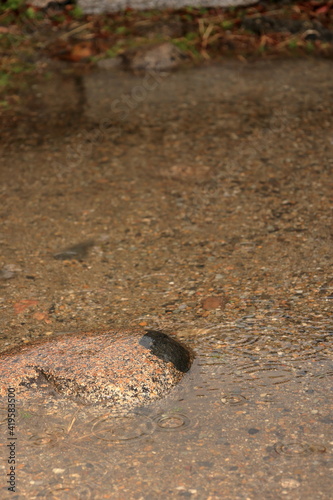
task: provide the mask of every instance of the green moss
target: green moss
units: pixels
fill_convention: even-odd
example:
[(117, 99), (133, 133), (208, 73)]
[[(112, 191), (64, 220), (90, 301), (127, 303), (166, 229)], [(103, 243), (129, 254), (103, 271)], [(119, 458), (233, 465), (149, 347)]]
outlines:
[(63, 23), (66, 19), (67, 18), (63, 15), (55, 15), (54, 17), (53, 15), (51, 19), (55, 22), (59, 23)]
[(19, 65), (14, 65), (10, 67), (10, 73), (15, 74), (19, 74), (23, 72), (27, 71), (28, 67), (27, 66)]
[(180, 50), (184, 52), (191, 52), (196, 58), (200, 58), (201, 56), (198, 50), (194, 47), (193, 42), (191, 43), (184, 38), (185, 39), (177, 40), (172, 40), (173, 45), (174, 45)]
[(121, 34), (120, 35), (124, 34), (128, 32), (128, 29), (124, 26), (119, 26), (115, 29), (115, 33), (117, 34)]
[(9, 74), (2, 71), (0, 71), (0, 87), (4, 87), (7, 86), (10, 80), (10, 76)]
[(29, 19), (36, 19), (40, 13), (36, 11), (33, 7), (29, 7), (25, 10), (24, 15)]
[(221, 23), (221, 27), (225, 30), (229, 30), (233, 28), (234, 24), (234, 22), (229, 20), (226, 20)]
[(198, 33), (194, 32), (190, 32), (185, 35), (186, 40), (190, 41), (198, 39)]
[(308, 52), (311, 53), (315, 50), (315, 46), (314, 46), (313, 42), (309, 41), (307, 41), (305, 47)]
[(264, 54), (267, 50), (267, 46), (265, 45), (260, 45), (258, 48), (258, 53), (260, 54)]
[(24, 0), (8, 0), (6, 1), (1, 3), (0, 8), (0, 12), (3, 12), (7, 10), (16, 10), (24, 4)]
[(105, 52), (105, 56), (110, 57), (108, 58), (113, 58), (117, 57), (119, 53), (123, 50), (124, 50), (124, 43), (119, 42), (114, 45), (114, 46), (110, 48)]
[(297, 41), (295, 40), (290, 40), (288, 43), (288, 47), (293, 50), (297, 49)]
[(76, 5), (70, 12), (71, 16), (76, 19), (79, 19), (83, 17), (84, 15), (84, 13), (80, 7)]
[(171, 42), (178, 48), (183, 51), (185, 51), (189, 50), (189, 45), (185, 40), (183, 41), (175, 40)]

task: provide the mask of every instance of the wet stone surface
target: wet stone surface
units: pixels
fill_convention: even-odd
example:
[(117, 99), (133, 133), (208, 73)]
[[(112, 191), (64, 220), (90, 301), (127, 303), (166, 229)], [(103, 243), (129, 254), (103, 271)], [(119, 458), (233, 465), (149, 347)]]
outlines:
[(53, 398), (68, 397), (84, 403), (101, 403), (106, 406), (123, 410), (148, 404), (167, 394), (189, 369), (191, 364), (191, 355), (179, 342), (160, 332), (155, 331), (147, 332), (131, 331), (109, 332), (99, 334), (85, 333), (74, 335), (63, 335), (6, 352), (0, 357), (0, 374), (1, 380), (0, 395), (5, 397), (9, 381), (20, 399), (34, 399), (38, 396), (45, 397), (45, 402)]

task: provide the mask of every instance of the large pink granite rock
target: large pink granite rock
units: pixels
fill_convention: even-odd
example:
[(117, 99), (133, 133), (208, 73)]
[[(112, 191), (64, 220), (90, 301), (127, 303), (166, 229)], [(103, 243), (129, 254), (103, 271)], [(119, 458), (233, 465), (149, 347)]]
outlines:
[(0, 355), (0, 396), (6, 396), (9, 387), (15, 388), (17, 397), (24, 399), (39, 396), (72, 398), (84, 403), (100, 403), (113, 408), (131, 408), (148, 404), (167, 394), (181, 379), (186, 371), (190, 368), (192, 357), (188, 350), (176, 340), (160, 332), (153, 331), (143, 332), (135, 331), (112, 331), (101, 333), (86, 333), (62, 335), (10, 350)]

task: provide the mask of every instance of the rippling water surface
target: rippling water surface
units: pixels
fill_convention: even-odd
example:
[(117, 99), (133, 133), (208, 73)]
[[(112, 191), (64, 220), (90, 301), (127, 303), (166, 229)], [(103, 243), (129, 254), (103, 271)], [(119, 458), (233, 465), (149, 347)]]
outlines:
[[(160, 404), (127, 414), (116, 414), (104, 409), (56, 401), (49, 407), (37, 400), (33, 403), (18, 402), (17, 434), (19, 447), (17, 478), (20, 492), (15, 498), (79, 499), (120, 498), (176, 498), (184, 496), (191, 498), (331, 498), (333, 464), (332, 447), (333, 331), (328, 324), (321, 328), (305, 323), (299, 336), (289, 334), (287, 330), (270, 331), (249, 319), (245, 324), (229, 327), (220, 325), (208, 333), (188, 340), (197, 355), (193, 368), (178, 388)], [(3, 404), (1, 422), (4, 432), (6, 427), (6, 408)]]
[(3, 207), (0, 232), (1, 254), (0, 265), (1, 349), (63, 331), (94, 331), (109, 325), (116, 327), (129, 324), (175, 333), (197, 353), (193, 366), (167, 398), (151, 406), (123, 415), (101, 407), (83, 406), (65, 399), (17, 401), (16, 444), (17, 457), (16, 470), (17, 493), (7, 492), (8, 456), (7, 401), (0, 401), (1, 450), (0, 499), (99, 500), (151, 500), (187, 498), (203, 500), (331, 500), (333, 496), (333, 426), (332, 397), (333, 382), (332, 259), (331, 169), (333, 156), (332, 113), (327, 103), (332, 101), (332, 70), (330, 60), (228, 62), (171, 73), (162, 77), (124, 74), (114, 70), (61, 72), (57, 64), (51, 78), (26, 86), (17, 116), (14, 93), (9, 100), (8, 120), (2, 134), (1, 169)]

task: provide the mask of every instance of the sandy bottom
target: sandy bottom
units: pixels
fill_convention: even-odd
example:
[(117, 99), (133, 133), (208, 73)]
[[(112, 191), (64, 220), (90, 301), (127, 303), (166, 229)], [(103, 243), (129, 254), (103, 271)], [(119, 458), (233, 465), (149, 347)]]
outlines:
[[(1, 253), (0, 262), (1, 348), (5, 350), (52, 334), (125, 328), (148, 328), (176, 335), (197, 353), (194, 365), (174, 391), (151, 407), (115, 417), (106, 409), (69, 402), (17, 401), (16, 499), (155, 499), (163, 498), (293, 500), (331, 499), (332, 487), (332, 286), (332, 196), (333, 134), (331, 67), (330, 61), (297, 60), (245, 64), (233, 62), (161, 75), (133, 75), (103, 71), (82, 75), (59, 74), (59, 80), (28, 85), (24, 106), (15, 116), (8, 111), (1, 135)], [(4, 400), (1, 411), (4, 458), (0, 472), (3, 498), (15, 498), (6, 488), (8, 443), (7, 404)]]

